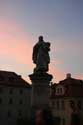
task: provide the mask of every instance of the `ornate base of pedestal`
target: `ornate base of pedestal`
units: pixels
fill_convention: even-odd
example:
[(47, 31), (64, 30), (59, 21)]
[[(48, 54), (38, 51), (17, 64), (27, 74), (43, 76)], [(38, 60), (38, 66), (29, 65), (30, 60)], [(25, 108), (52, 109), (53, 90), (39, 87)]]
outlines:
[(29, 75), (30, 79), (32, 82), (32, 88), (31, 103), (31, 107), (34, 109), (40, 109), (47, 108), (49, 105), (49, 101), (50, 87), (49, 85), (52, 78), (52, 75), (51, 75), (47, 73), (36, 73)]

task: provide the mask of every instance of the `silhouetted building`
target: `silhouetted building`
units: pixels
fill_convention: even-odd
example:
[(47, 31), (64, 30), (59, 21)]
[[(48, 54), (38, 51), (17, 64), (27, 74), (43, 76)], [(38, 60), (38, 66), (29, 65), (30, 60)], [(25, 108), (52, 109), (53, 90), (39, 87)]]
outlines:
[(54, 116), (60, 118), (60, 125), (77, 125), (79, 122), (79, 125), (80, 125), (80, 122), (82, 125), (83, 113), (83, 81), (78, 79), (75, 79), (71, 77), (71, 74), (67, 74), (67, 75), (66, 79), (63, 80), (58, 83), (60, 84), (56, 84), (52, 85), (52, 90), (50, 105), (52, 109), (52, 112)]
[(22, 76), (15, 74), (17, 73), (5, 71), (0, 71), (0, 125), (11, 125), (9, 124), (15, 125), (17, 121), (17, 119), (22, 119), (28, 117), (30, 113), (30, 107), (31, 91), (31, 85), (26, 82), (23, 78), (20, 77)]
[[(20, 118), (20, 122), (22, 122), (23, 119), (28, 119), (29, 115), (30, 117), (31, 99), (31, 94), (32, 86), (28, 83), (19, 75), (13, 72), (4, 71), (0, 71), (0, 125), (8, 125), (13, 124), (11, 125), (16, 125), (17, 122)], [(50, 106), (54, 117), (57, 118), (56, 125), (64, 125), (77, 125), (78, 122), (80, 125), (80, 121), (82, 124), (83, 114), (83, 81), (78, 79), (75, 79), (71, 77), (71, 74), (67, 74), (67, 78), (61, 81), (57, 84), (51, 84), (51, 87), (52, 91), (50, 91)], [(40, 94), (39, 96), (41, 101), (42, 101)]]

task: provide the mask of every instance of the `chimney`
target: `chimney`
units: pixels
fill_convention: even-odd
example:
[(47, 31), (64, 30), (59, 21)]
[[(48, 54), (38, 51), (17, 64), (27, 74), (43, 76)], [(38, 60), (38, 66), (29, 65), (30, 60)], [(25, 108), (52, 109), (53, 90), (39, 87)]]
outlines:
[(71, 73), (67, 73), (66, 77), (67, 79), (71, 78)]

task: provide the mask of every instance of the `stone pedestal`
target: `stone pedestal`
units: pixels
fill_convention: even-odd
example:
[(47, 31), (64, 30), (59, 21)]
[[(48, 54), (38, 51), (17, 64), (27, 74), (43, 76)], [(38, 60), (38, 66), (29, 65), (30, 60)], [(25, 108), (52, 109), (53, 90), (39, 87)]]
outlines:
[(34, 109), (40, 109), (47, 108), (49, 105), (49, 100), (50, 90), (50, 86), (49, 85), (52, 78), (52, 75), (51, 75), (47, 73), (34, 73), (30, 75), (29, 74), (30, 79), (32, 82), (32, 91), (31, 95), (32, 93), (31, 98), (31, 107)]

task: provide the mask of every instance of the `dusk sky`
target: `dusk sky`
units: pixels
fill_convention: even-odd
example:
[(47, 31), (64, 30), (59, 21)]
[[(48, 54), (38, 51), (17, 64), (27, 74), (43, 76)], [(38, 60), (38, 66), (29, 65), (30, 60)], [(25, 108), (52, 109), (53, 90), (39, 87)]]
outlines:
[(83, 79), (83, 0), (0, 0), (0, 70), (2, 70), (13, 71), (22, 76), (25, 80), (29, 81), (28, 75), (32, 73), (35, 66), (32, 61), (32, 51), (34, 44), (38, 41), (38, 37), (39, 35), (43, 35), (45, 41), (49, 41), (51, 44), (51, 48), (50, 57), (51, 59), (50, 70), (49, 72), (54, 75), (52, 76), (54, 77), (53, 82), (57, 82), (64, 79), (67, 73), (71, 73), (73, 77), (79, 79)]

